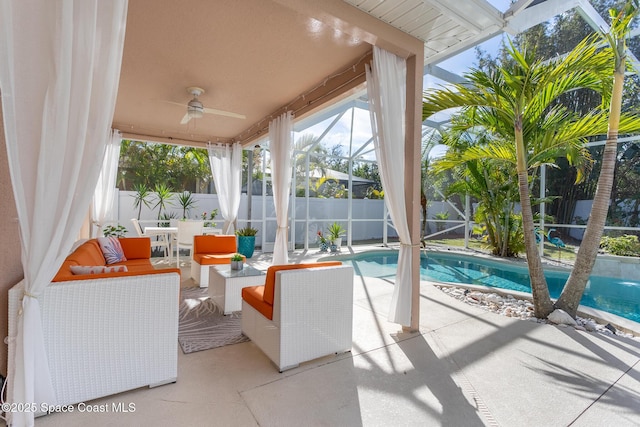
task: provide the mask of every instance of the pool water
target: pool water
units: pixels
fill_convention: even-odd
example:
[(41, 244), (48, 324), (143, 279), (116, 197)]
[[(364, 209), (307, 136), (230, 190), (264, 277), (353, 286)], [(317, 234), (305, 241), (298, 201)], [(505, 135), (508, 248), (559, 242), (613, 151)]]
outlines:
[[(464, 255), (430, 252), (421, 254), (420, 276), (422, 280), (480, 285), (530, 293), (530, 281), (526, 264), (521, 266), (510, 263), (478, 258)], [(582, 305), (614, 314), (640, 323), (640, 282), (599, 276), (592, 276), (581, 301)], [(353, 266), (357, 274), (373, 277), (394, 279), (397, 266), (397, 252), (384, 253), (366, 253), (347, 258), (344, 262)], [(568, 277), (568, 272), (547, 270), (545, 274), (551, 298), (558, 298)]]

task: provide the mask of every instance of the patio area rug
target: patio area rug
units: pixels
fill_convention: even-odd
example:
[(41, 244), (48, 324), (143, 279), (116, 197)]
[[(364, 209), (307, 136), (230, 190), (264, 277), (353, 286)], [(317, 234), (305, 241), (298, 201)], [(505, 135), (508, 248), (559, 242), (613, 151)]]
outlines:
[(250, 340), (241, 333), (241, 313), (237, 312), (224, 316), (222, 312), (209, 297), (207, 288), (181, 288), (180, 293), (179, 326), (178, 341), (185, 354), (248, 341)]

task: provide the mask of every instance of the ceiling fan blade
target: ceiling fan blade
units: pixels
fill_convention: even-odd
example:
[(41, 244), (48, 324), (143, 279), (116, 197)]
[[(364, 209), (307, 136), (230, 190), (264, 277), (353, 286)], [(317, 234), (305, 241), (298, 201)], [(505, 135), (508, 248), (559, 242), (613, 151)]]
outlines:
[(159, 102), (175, 105), (183, 107), (183, 108), (187, 106), (187, 104), (185, 103), (180, 103), (172, 101), (166, 100), (160, 100)]
[(226, 111), (208, 108), (204, 108), (204, 112), (207, 113), (211, 114), (215, 114), (229, 117), (241, 119), (246, 119), (246, 116), (241, 114)]
[(187, 112), (184, 117), (182, 119), (180, 123), (181, 124), (187, 124), (191, 119), (190, 115)]

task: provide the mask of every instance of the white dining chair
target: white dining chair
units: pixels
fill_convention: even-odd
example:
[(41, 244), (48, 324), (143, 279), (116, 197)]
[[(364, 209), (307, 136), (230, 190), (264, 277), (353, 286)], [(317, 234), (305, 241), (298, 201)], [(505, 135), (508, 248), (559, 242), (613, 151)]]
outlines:
[(164, 255), (165, 257), (169, 256), (169, 262), (171, 259), (171, 251), (170, 242), (167, 234), (157, 234), (149, 235), (144, 233), (139, 223), (139, 219), (133, 218), (131, 220), (134, 226), (135, 231), (139, 237), (149, 237), (151, 241), (151, 246), (153, 250), (154, 247), (163, 248)]
[(184, 220), (177, 222), (178, 230), (174, 244), (176, 253), (177, 266), (180, 267), (179, 255), (180, 249), (188, 249), (190, 256), (193, 248), (194, 235), (201, 235), (204, 225), (204, 221), (198, 220)]

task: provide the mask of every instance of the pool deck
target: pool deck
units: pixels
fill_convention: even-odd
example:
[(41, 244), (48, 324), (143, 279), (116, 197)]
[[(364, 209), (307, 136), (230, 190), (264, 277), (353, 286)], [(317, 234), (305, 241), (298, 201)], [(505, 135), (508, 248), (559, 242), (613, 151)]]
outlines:
[[(354, 285), (354, 331), (352, 352), (318, 359), (281, 374), (255, 345), (250, 342), (184, 355), (179, 349), (177, 383), (150, 389), (137, 389), (91, 403), (134, 402), (136, 409), (133, 413), (90, 413), (55, 414), (37, 419), (36, 426), (114, 425), (197, 426), (386, 426), (413, 425), (472, 426), (638, 426), (640, 420), (640, 340), (598, 333), (592, 333), (505, 317), (464, 303), (448, 296), (428, 282), (421, 282), (420, 332), (408, 333), (386, 319), (394, 285), (387, 280), (357, 276)], [(307, 253), (297, 251), (290, 256), (291, 263), (316, 259), (320, 256), (315, 249)], [(258, 268), (266, 268), (270, 262), (270, 254), (256, 254), (248, 263)], [(188, 278), (188, 268), (183, 266), (183, 286), (194, 286)]]

